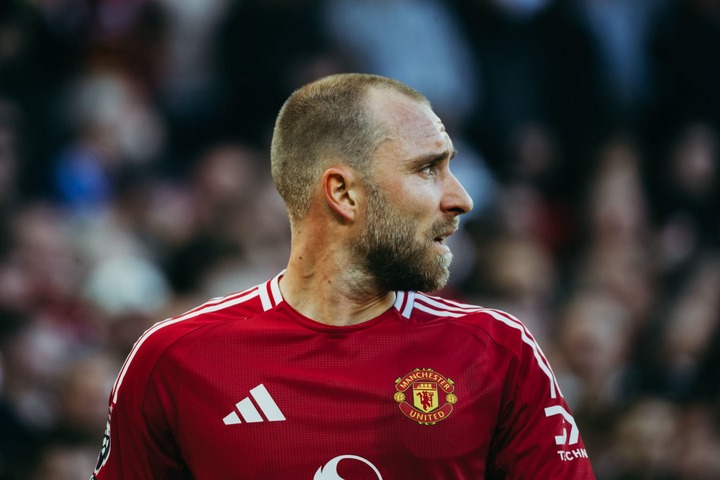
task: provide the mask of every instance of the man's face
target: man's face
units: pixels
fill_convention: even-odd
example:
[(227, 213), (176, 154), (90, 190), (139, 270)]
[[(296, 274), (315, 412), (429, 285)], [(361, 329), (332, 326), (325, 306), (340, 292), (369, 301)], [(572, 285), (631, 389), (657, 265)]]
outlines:
[(449, 169), (449, 163), (454, 154), (453, 145), (442, 123), (429, 107), (388, 90), (379, 90), (371, 95), (370, 104), (380, 121), (388, 127), (388, 138), (377, 147), (367, 185), (367, 205), (363, 227), (355, 247), (366, 271), (373, 276), (378, 286), (384, 291), (401, 290), (434, 291), (444, 286), (448, 279), (452, 255), (444, 240), (457, 229), (459, 215), (468, 212), (472, 207), (472, 201)]
[(355, 246), (365, 263), (365, 268), (375, 279), (381, 289), (387, 291), (397, 290), (430, 292), (443, 287), (448, 281), (452, 254), (449, 250), (443, 251), (435, 247), (436, 239), (446, 232), (456, 230), (458, 219), (454, 218), (438, 221), (430, 230), (420, 231), (416, 222), (396, 211), (384, 193), (371, 183), (368, 189), (368, 206), (364, 230)]

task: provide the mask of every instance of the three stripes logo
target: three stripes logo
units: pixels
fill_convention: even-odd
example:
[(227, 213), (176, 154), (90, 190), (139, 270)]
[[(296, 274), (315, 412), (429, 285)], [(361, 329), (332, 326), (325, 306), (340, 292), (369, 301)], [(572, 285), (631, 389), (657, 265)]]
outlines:
[(255, 423), (267, 421), (273, 422), (278, 421), (286, 421), (285, 417), (263, 384), (261, 384), (249, 391), (252, 398), (246, 397), (235, 405), (236, 409), (222, 419), (225, 425), (231, 425), (243, 423)]

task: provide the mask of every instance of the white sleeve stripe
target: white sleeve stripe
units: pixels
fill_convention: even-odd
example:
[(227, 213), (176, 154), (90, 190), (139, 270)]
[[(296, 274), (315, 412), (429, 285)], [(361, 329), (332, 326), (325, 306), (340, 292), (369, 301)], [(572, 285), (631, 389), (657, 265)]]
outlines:
[(226, 296), (215, 297), (196, 307), (182, 314), (184, 316), (189, 314), (197, 310), (203, 309), (208, 307), (208, 306), (226, 302), (234, 299), (239, 297), (243, 297), (248, 294), (259, 288), (257, 285), (253, 287), (248, 289), (240, 292), (230, 294)]
[(259, 294), (263, 310), (266, 311), (270, 310), (273, 306), (268, 290), (269, 285), (267, 283), (259, 286)]
[(520, 331), (522, 340), (532, 348), (535, 357), (541, 370), (544, 372), (549, 379), (550, 383), (550, 393), (552, 399), (556, 398), (559, 391), (557, 385), (557, 381), (543, 354), (538, 344), (530, 337), (522, 324), (503, 315), (498, 312), (487, 309), (481, 311), (483, 311), (491, 315), (496, 319), (509, 326)]
[(396, 308), (404, 318), (410, 318), (411, 313), (414, 305), (415, 296), (415, 292), (411, 291), (407, 292), (403, 291), (396, 291), (396, 300), (394, 304), (394, 308)]
[(271, 289), (273, 303), (275, 306), (283, 302), (283, 298), (279, 288), (279, 281), (283, 274), (285, 270), (272, 279), (270, 283), (270, 291)]
[(450, 299), (439, 297), (435, 297), (427, 295), (424, 295), (424, 297), (438, 301), (448, 305), (449, 306), (453, 306), (461, 308), (475, 310), (484, 308), (476, 305), (467, 304), (455, 301)]
[(485, 308), (481, 310), (494, 312), (505, 317), (519, 325), (538, 347), (538, 351), (547, 365), (550, 366), (550, 363), (547, 358), (542, 351), (539, 345), (532, 335), (531, 333), (524, 323), (522, 322), (516, 317), (506, 312), (495, 309)]
[(541, 370), (548, 376), (550, 383), (550, 390), (551, 398), (556, 398), (558, 394), (562, 397), (563, 396), (556, 378), (549, 363), (542, 350), (524, 324), (517, 318), (507, 313), (492, 309), (463, 304), (448, 300), (429, 296), (422, 294), (416, 295), (415, 308), (422, 311), (440, 316), (449, 317), (459, 317), (476, 312), (486, 312), (494, 318), (519, 331), (523, 342), (530, 346)]
[(286, 271), (283, 270), (271, 280), (259, 286), (261, 303), (264, 311), (270, 310), (283, 301), (283, 298), (279, 288), (279, 281)]
[(396, 294), (396, 299), (393, 306), (399, 311), (401, 311), (403, 307), (404, 301), (406, 296), (406, 292), (402, 291), (397, 291)]
[(478, 307), (468, 306), (466, 307), (452, 306), (442, 302), (438, 301), (438, 299), (434, 298), (424, 295), (418, 296), (418, 300), (426, 303), (437, 308), (440, 308), (444, 310), (462, 313), (470, 313), (479, 311), (482, 308)]
[(445, 310), (437, 310), (418, 302), (415, 302), (415, 309), (416, 309), (435, 315), (445, 317), (461, 317), (466, 315), (466, 313), (462, 313)]
[[(138, 339), (124, 363), (117, 378), (112, 391), (113, 398), (112, 403), (117, 403), (118, 392), (128, 369), (138, 350), (142, 345), (151, 335), (165, 327), (193, 318), (199, 315), (224, 309), (250, 300), (259, 294), (259, 287), (248, 290), (244, 296), (236, 297), (221, 303), (216, 303), (206, 304), (187, 313), (179, 317), (162, 321), (157, 323), (149, 329)], [(265, 285), (260, 285), (261, 288)]]
[(537, 347), (536, 352), (543, 360), (554, 381), (555, 387), (560, 396), (564, 397), (560, 389), (559, 384), (552, 370), (550, 363), (539, 345), (525, 325), (516, 317), (506, 312), (493, 309), (482, 309), (485, 311), (492, 312), (505, 317), (514, 322), (523, 329), (527, 337), (529, 337), (536, 347)]
[(414, 307), (415, 300), (416, 296), (414, 291), (407, 292), (407, 294), (408, 298), (404, 309), (402, 312), (402, 316), (406, 318), (410, 318), (411, 313)]

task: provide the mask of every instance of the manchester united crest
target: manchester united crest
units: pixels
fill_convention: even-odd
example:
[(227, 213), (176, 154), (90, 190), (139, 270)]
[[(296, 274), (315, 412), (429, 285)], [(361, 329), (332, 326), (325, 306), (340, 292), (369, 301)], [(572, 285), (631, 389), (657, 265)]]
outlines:
[(447, 418), (453, 412), (453, 405), (458, 401), (454, 391), (454, 382), (448, 378), (431, 369), (422, 369), (418, 368), (395, 381), (396, 392), (394, 398), (403, 414), (422, 425), (432, 425)]

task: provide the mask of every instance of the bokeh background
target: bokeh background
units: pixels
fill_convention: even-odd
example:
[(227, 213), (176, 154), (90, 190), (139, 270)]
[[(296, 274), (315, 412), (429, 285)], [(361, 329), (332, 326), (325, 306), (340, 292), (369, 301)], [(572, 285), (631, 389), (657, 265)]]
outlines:
[(323, 74), (362, 70), (399, 78), (428, 95), (460, 150), (453, 167), (476, 203), (452, 242), (456, 253), (452, 281), (443, 293), (462, 301), (505, 309), (527, 323), (549, 357), (582, 432), (599, 480), (699, 480), (720, 478), (720, 0), (1, 0), (0, 5), (0, 479), (87, 479), (93, 468), (106, 422), (108, 392), (124, 357), (144, 328), (208, 299), (252, 286), (281, 271), (287, 259), (289, 232), (284, 209), (269, 179), (268, 139), (276, 112), (291, 90)]

